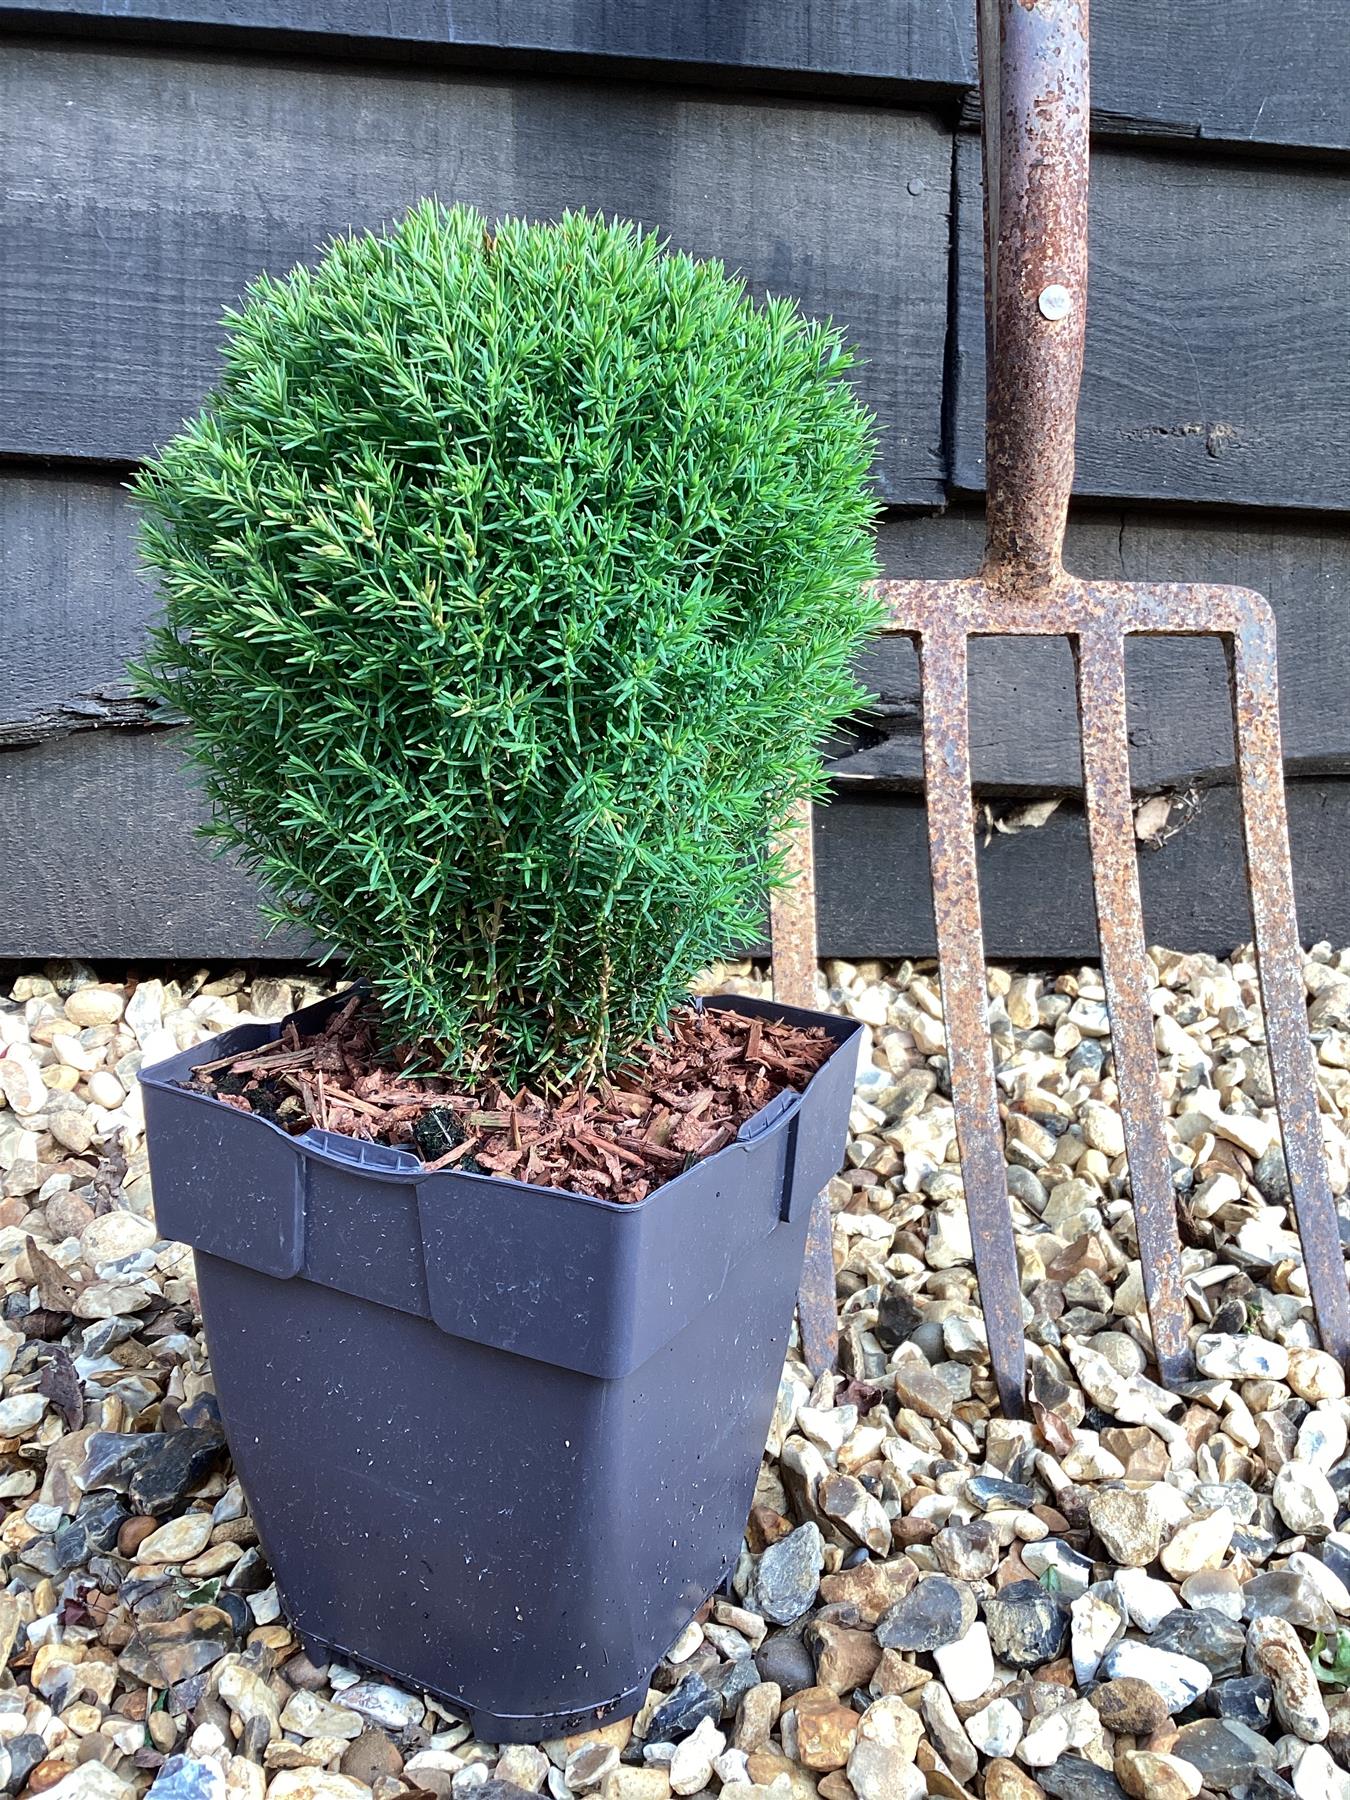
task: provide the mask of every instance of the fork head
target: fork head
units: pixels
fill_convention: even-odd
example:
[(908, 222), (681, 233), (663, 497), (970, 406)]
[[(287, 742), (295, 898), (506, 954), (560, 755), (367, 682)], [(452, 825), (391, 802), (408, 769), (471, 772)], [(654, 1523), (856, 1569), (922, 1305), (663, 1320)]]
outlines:
[(969, 580), (878, 584), (889, 615), (882, 632), (912, 637), (920, 657), (931, 872), (953, 1102), (975, 1258), (995, 1374), (1005, 1410), (1020, 1407), (1025, 1375), (1024, 1331), (997, 1091), (989, 1039), (979, 887), (972, 814), (967, 657), (971, 636), (1064, 636), (1071, 643), (1076, 671), (1084, 786), (1101, 954), (1143, 1276), (1160, 1376), (1171, 1384), (1191, 1374), (1187, 1310), (1170, 1159), (1154, 1046), (1151, 986), (1134, 838), (1126, 701), (1125, 650), (1130, 636), (1215, 636), (1224, 644), (1230, 680), (1244, 848), (1270, 1060), (1290, 1185), (1309, 1287), (1323, 1342), (1343, 1362), (1350, 1353), (1350, 1310), (1337, 1217), (1328, 1185), (1304, 1002), (1283, 789), (1273, 617), (1261, 595), (1236, 587), (1082, 581), (1058, 569), (1037, 582), (987, 569)]

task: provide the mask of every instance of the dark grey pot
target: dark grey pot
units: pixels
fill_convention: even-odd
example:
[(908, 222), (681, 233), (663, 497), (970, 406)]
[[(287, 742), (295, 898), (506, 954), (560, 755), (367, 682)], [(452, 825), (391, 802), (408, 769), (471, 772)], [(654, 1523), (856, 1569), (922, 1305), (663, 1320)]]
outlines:
[[(840, 1165), (861, 1028), (851, 1021), (738, 998), (706, 1003), (823, 1027), (838, 1046), (802, 1095), (784, 1094), (745, 1124), (736, 1141), (633, 1206), (450, 1169), (428, 1175), (416, 1155), (312, 1129), (299, 1136), (180, 1086), (195, 1065), (275, 1040), (281, 1026), (242, 1026), (142, 1072), (155, 1207), (161, 1233), (192, 1245), (217, 1394), (235, 1463), (288, 1617), (313, 1654), (357, 1661), (460, 1708), (485, 1740), (534, 1742), (640, 1706), (653, 1666), (735, 1561), (776, 1396), (812, 1199)], [(293, 1015), (311, 1028), (336, 1001)]]

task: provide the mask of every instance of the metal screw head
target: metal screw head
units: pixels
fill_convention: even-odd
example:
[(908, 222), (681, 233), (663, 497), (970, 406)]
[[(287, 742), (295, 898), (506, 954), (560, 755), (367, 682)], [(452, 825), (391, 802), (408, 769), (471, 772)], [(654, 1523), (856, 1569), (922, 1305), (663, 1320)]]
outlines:
[(1061, 284), (1055, 283), (1046, 286), (1039, 294), (1037, 303), (1040, 313), (1048, 320), (1057, 322), (1066, 318), (1072, 309), (1072, 297), (1068, 289)]

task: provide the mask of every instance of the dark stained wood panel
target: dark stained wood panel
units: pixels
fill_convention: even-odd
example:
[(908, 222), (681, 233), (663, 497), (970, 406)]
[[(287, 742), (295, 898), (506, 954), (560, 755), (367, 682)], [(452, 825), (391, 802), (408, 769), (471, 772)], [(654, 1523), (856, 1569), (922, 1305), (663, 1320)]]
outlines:
[[(7, 621), (7, 654), (0, 662), (0, 749), (73, 731), (143, 723), (151, 715), (131, 698), (124, 665), (139, 652), (156, 598), (136, 566), (133, 509), (119, 476), (10, 470), (0, 473), (0, 613)], [(1070, 525), (1069, 563), (1085, 573), (1142, 580), (1207, 579), (1252, 585), (1269, 595), (1280, 622), (1286, 762), (1291, 774), (1350, 772), (1350, 526), (1231, 517), (1161, 517), (1116, 510), (1081, 512)], [(1072, 790), (1080, 785), (1075, 703), (1066, 648), (1039, 640), (1001, 640), (973, 650), (972, 741), (979, 790), (993, 795)], [(1142, 641), (1131, 658), (1135, 785), (1150, 792), (1223, 777), (1232, 762), (1225, 679), (1218, 646)], [(868, 651), (862, 671), (877, 700), (832, 762), (840, 780), (879, 780), (914, 791), (921, 785), (920, 706), (916, 660), (908, 640), (888, 637)], [(979, 510), (966, 506), (947, 514), (888, 519), (879, 532), (883, 566), (895, 578), (968, 573), (978, 560), (983, 528)]]
[[(847, 793), (822, 811), (817, 831), (816, 859), (822, 954), (933, 955), (935, 950), (923, 804), (914, 798)], [(1085, 825), (1077, 810), (1061, 809), (1041, 828), (980, 841), (979, 866), (988, 957), (1021, 962), (1095, 958), (1097, 946)], [(1223, 953), (1251, 937), (1235, 791), (1223, 787), (1206, 792), (1196, 816), (1160, 849), (1141, 851), (1139, 865), (1147, 940), (1180, 949)], [(1301, 939), (1350, 940), (1350, 888), (1343, 879), (1343, 856), (1328, 854), (1328, 845), (1350, 842), (1350, 783), (1298, 781), (1287, 789)]]
[[(114, 11), (105, 0), (29, 0), (0, 10), (0, 21), (12, 27), (135, 35), (154, 41), (193, 36), (270, 47), (298, 43), (332, 54), (537, 62), (579, 60), (651, 78), (782, 81), (823, 89), (969, 88), (974, 79), (973, 0), (941, 5), (919, 0), (877, 6), (874, 0), (679, 0), (408, 0), (377, 10), (350, 0), (120, 0)], [(1350, 33), (1339, 29), (1330, 0), (1096, 0), (1093, 10), (1094, 90), (1098, 123), (1121, 131), (1221, 143), (1350, 148)]]
[[(0, 908), (0, 958), (80, 956), (133, 960), (297, 955), (304, 949), (296, 934), (268, 936), (255, 908), (255, 887), (236, 867), (213, 856), (191, 836), (199, 808), (182, 773), (182, 732), (90, 732), (0, 754), (0, 841), (6, 846), (5, 903)], [(819, 813), (816, 853), (822, 954), (927, 955), (933, 950), (924, 810), (911, 796), (847, 793)], [(1090, 957), (1096, 948), (1082, 817), (1064, 808), (1040, 829), (994, 838), (979, 854), (990, 956), (1026, 960)], [(1163, 848), (1140, 857), (1149, 938), (1181, 948), (1222, 951), (1249, 936), (1233, 792), (1225, 787), (1207, 792), (1197, 815)], [(1344, 856), (1327, 850), (1350, 842), (1350, 783), (1302, 781), (1290, 785), (1289, 798), (1302, 936), (1350, 942), (1350, 890), (1343, 878)]]
[(215, 369), (219, 315), (259, 270), (284, 271), (337, 232), (387, 223), (425, 193), (503, 213), (545, 216), (579, 205), (640, 219), (695, 253), (722, 256), (758, 292), (788, 293), (840, 322), (868, 359), (859, 384), (885, 426), (878, 478), (888, 501), (930, 503), (942, 494), (941, 418), (951, 141), (937, 121), (883, 107), (683, 95), (670, 91), (351, 66), (64, 45), (10, 46), (0, 63), (0, 157), (25, 175), (10, 187), (0, 279), (0, 453), (131, 460), (166, 438), (197, 405)]
[[(1078, 419), (1077, 492), (1087, 495), (1277, 507), (1345, 509), (1350, 499), (1350, 170), (1222, 159), (1196, 159), (1114, 148), (1093, 156), (1087, 361)], [(955, 363), (954, 480), (968, 490), (983, 486), (984, 356), (979, 154), (976, 139), (963, 137), (958, 144), (958, 298)]]
[[(142, 724), (150, 714), (130, 696), (124, 665), (138, 653), (156, 602), (150, 583), (137, 571), (132, 504), (118, 476), (11, 470), (0, 470), (0, 615), (6, 622), (6, 654), (0, 658), (0, 750), (79, 730)], [(1085, 573), (1142, 580), (1203, 579), (1252, 585), (1269, 596), (1280, 621), (1285, 750), (1291, 774), (1350, 772), (1350, 525), (1230, 516), (1153, 516), (1115, 509), (1081, 512), (1069, 528), (1068, 561)], [(1075, 790), (1080, 784), (1075, 704), (1067, 649), (1039, 640), (998, 640), (973, 651), (972, 740), (980, 791), (1000, 795)], [(1217, 645), (1141, 642), (1131, 663), (1134, 778), (1140, 790), (1183, 788), (1197, 778), (1220, 778), (1232, 763), (1225, 677)], [(869, 779), (916, 791), (921, 781), (920, 710), (916, 659), (908, 641), (889, 637), (869, 650), (862, 670), (877, 699), (831, 767), (840, 780)], [(958, 575), (976, 567), (982, 540), (981, 513), (969, 505), (943, 515), (889, 519), (880, 530), (885, 571), (896, 578)]]

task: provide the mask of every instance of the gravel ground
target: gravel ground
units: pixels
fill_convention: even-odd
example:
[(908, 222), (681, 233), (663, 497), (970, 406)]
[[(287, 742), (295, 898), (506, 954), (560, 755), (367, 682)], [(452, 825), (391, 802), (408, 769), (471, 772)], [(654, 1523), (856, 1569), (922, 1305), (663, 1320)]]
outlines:
[[(1285, 1194), (1252, 962), (1155, 952), (1157, 1043), (1171, 1124), (1199, 1378), (1173, 1393), (1147, 1379), (1148, 1337), (1099, 974), (989, 973), (1035, 1404), (1032, 1425), (999, 1418), (982, 1333), (954, 1144), (936, 977), (910, 965), (826, 965), (829, 1000), (872, 1028), (854, 1102), (846, 1170), (832, 1184), (843, 1372), (815, 1383), (791, 1356), (733, 1588), (673, 1645), (639, 1718), (534, 1749), (483, 1745), (435, 1703), (336, 1665), (312, 1667), (288, 1632), (219, 1434), (187, 1249), (156, 1239), (135, 1068), (251, 1015), (274, 1018), (320, 992), (308, 976), (149, 978), (117, 987), (73, 963), (18, 977), (0, 1003), (0, 1501), (0, 1785), (10, 1794), (104, 1800), (388, 1800), (411, 1790), (453, 1800), (520, 1800), (520, 1791), (632, 1800), (719, 1793), (736, 1800), (910, 1800), (922, 1794), (999, 1800), (1350, 1798), (1350, 1467), (1344, 1373), (1316, 1345)], [(1350, 954), (1317, 946), (1305, 967), (1332, 1181), (1350, 1232)], [(759, 993), (764, 983), (745, 965), (717, 972), (714, 984)]]

